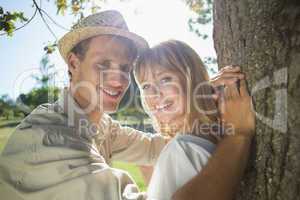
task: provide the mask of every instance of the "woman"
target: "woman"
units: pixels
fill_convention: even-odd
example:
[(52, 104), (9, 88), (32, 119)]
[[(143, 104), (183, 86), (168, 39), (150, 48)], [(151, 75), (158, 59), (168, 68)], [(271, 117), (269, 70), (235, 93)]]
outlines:
[[(155, 167), (148, 189), (148, 198), (161, 200), (166, 199), (171, 199), (174, 192), (188, 181), (199, 173), (208, 160), (215, 148), (216, 144), (223, 134), (229, 134), (234, 130), (232, 126), (239, 127), (239, 124), (227, 124), (226, 129), (219, 125), (222, 118), (219, 111), (215, 98), (215, 94), (213, 89), (209, 83), (209, 76), (200, 58), (195, 51), (183, 42), (172, 40), (160, 44), (144, 52), (140, 57), (137, 63), (134, 73), (141, 92), (143, 106), (153, 121), (156, 131), (174, 137), (162, 151)], [(241, 74), (240, 78), (244, 78)], [(232, 79), (236, 81), (239, 79)]]

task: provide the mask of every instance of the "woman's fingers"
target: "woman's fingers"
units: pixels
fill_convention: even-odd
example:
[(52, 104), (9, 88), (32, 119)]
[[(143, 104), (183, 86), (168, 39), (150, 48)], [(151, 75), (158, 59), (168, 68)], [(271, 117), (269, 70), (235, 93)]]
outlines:
[(215, 79), (221, 77), (230, 77), (228, 78), (232, 77), (235, 77), (241, 79), (243, 79), (245, 75), (243, 74), (245, 73), (239, 72), (222, 72), (218, 73), (215, 77), (212, 78)]
[(229, 84), (231, 85), (227, 85), (225, 88), (225, 101), (238, 98), (239, 96), (238, 87), (237, 89), (237, 84)]
[(213, 99), (215, 99), (217, 104), (218, 109), (221, 115), (222, 115), (222, 114), (224, 111), (224, 105), (225, 107), (224, 102), (225, 97), (224, 94), (224, 85), (221, 85), (215, 89), (215, 93), (213, 95)]
[(220, 72), (239, 72), (241, 70), (239, 66), (238, 66), (228, 65), (230, 66), (226, 66), (220, 69)]
[(250, 96), (248, 91), (247, 88), (246, 81), (245, 80), (241, 80), (240, 83), (240, 93), (241, 97), (249, 97)]
[(219, 87), (217, 86), (229, 85), (234, 83), (238, 80), (240, 80), (236, 77), (219, 77), (215, 79), (212, 79), (210, 82), (214, 88)]
[(238, 81), (236, 80), (244, 79), (245, 77), (245, 75), (243, 73), (239, 72), (225, 71), (221, 71), (223, 72), (220, 72), (215, 76), (211, 78), (210, 82), (214, 88), (220, 85), (226, 85), (233, 84), (231, 83)]
[(222, 72), (224, 73), (219, 73), (210, 79), (213, 81), (218, 81), (220, 79), (225, 78), (229, 79), (227, 78), (231, 78), (244, 79), (245, 75), (243, 73), (237, 72), (239, 73), (229, 72)]

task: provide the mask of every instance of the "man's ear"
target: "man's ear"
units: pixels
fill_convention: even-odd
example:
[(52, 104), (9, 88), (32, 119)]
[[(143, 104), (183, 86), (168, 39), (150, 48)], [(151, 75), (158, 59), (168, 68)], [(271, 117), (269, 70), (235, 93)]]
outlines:
[(75, 77), (75, 80), (79, 72), (80, 62), (80, 60), (77, 55), (71, 52), (68, 56), (68, 71), (70, 78), (70, 80), (74, 80)]

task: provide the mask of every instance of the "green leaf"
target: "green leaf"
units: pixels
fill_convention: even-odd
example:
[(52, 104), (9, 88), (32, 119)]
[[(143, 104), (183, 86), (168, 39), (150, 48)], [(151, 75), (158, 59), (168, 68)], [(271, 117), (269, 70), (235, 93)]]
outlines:
[(68, 6), (67, 5), (67, 1), (65, 0), (56, 0), (57, 10), (57, 14), (59, 14), (64, 15), (65, 11), (66, 10)]
[(92, 6), (91, 11), (93, 14), (98, 12), (101, 8), (100, 6)]
[(24, 13), (22, 12), (12, 12), (6, 11), (5, 13), (2, 7), (0, 7), (0, 30), (6, 32), (8, 36), (12, 36), (12, 35), (16, 28), (15, 23), (19, 21), (22, 22), (24, 22), (28, 20), (24, 15)]
[(53, 44), (48, 44), (48, 45), (44, 47), (44, 52), (45, 50), (46, 54), (50, 54), (54, 52), (56, 50), (57, 46), (57, 44), (55, 43), (51, 43)]

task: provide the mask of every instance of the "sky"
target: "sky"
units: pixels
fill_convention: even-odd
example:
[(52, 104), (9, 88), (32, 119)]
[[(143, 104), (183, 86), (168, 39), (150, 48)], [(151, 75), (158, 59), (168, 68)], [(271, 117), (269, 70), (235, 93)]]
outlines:
[[(168, 39), (177, 39), (185, 42), (195, 49), (202, 59), (208, 56), (215, 57), (215, 51), (213, 46), (212, 33), (212, 24), (201, 26), (201, 31), (209, 35), (208, 39), (203, 40), (194, 33), (189, 31), (188, 24), (188, 19), (196, 15), (185, 4), (182, 0), (119, 0), (108, 0), (106, 4), (100, 4), (102, 10), (113, 9), (120, 11), (123, 15), (128, 25), (130, 31), (134, 32), (145, 38), (149, 43), (152, 46)], [(13, 99), (16, 99), (20, 93), (26, 93), (38, 85), (31, 76), (40, 72), (38, 70), (40, 60), (44, 53), (43, 49), (48, 43), (57, 40), (48, 30), (38, 14), (28, 25), (14, 33), (13, 37), (4, 36), (0, 36), (0, 95), (7, 94)], [(67, 12), (64, 16), (56, 15), (56, 8), (53, 1), (42, 0), (42, 6), (54, 20), (64, 27), (69, 28), (75, 20), (74, 16)], [(22, 10), (29, 19), (34, 12), (34, 8), (30, 0), (20, 0), (16, 1), (6, 0), (0, 0), (3, 10), (18, 11)], [(57, 50), (50, 57), (50, 62), (55, 65), (55, 69), (58, 73), (55, 83), (56, 86), (62, 87), (67, 85), (66, 65)], [(64, 35), (67, 31), (58, 27), (49, 21), (48, 22), (58, 39)], [(98, 4), (97, 0), (93, 3)]]

